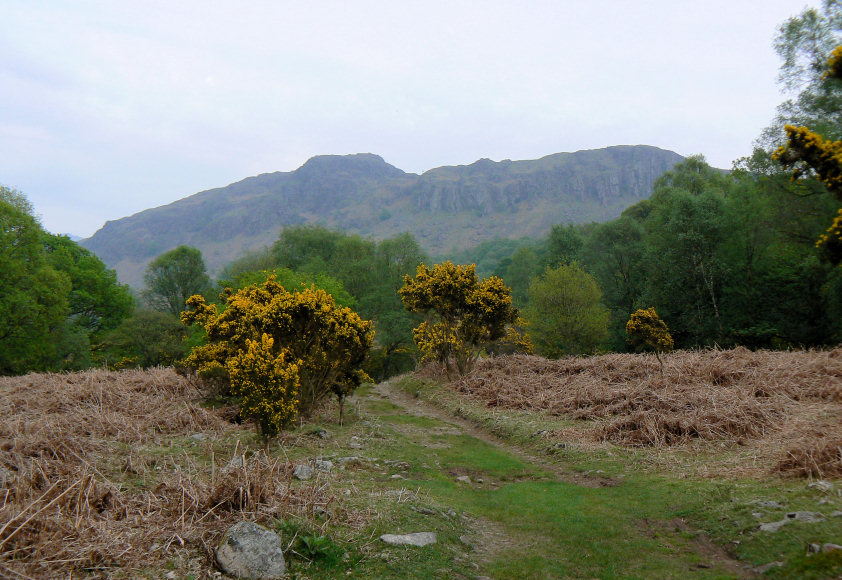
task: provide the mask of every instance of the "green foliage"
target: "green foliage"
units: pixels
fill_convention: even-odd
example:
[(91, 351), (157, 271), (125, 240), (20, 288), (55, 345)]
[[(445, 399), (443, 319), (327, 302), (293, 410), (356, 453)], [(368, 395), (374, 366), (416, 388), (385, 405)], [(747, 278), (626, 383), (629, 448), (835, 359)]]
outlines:
[(187, 246), (181, 246), (157, 256), (147, 267), (144, 276), (145, 285), (144, 298), (153, 309), (170, 313), (176, 316), (184, 309), (186, 301), (191, 295), (204, 293), (209, 289), (210, 283), (202, 256), (201, 251), (195, 248)]
[(223, 279), (218, 282), (219, 289), (224, 292), (226, 288), (236, 291), (246, 287), (263, 283), (271, 277), (285, 288), (292, 290), (299, 290), (312, 287), (321, 289), (333, 296), (338, 305), (353, 308), (357, 307), (356, 299), (346, 291), (342, 282), (324, 273), (300, 273), (283, 267), (254, 271), (243, 271), (228, 279)]
[[(308, 288), (298, 292), (288, 292), (272, 277), (263, 283), (243, 288), (227, 296), (225, 309), (219, 314), (215, 305), (209, 305), (201, 295), (194, 295), (187, 302), (189, 310), (182, 313), (182, 322), (187, 325), (198, 324), (204, 327), (209, 343), (195, 348), (184, 363), (206, 379), (231, 385), (237, 380), (231, 373), (231, 360), (241, 360), (244, 354), (261, 346), (254, 354), (263, 367), (284, 376), (282, 383), (288, 393), (291, 378), (281, 372), (292, 363), (296, 364), (299, 383), (297, 412), (308, 415), (324, 397), (332, 393), (341, 401), (367, 378), (361, 367), (373, 342), (372, 323), (363, 320), (347, 307), (338, 307), (333, 298), (323, 290)], [(275, 401), (268, 401), (270, 405), (280, 404)], [(279, 387), (271, 392), (281, 392)]]
[(547, 240), (547, 254), (544, 262), (551, 267), (555, 267), (561, 265), (568, 265), (579, 260), (581, 251), (583, 246), (583, 239), (580, 230), (570, 224), (563, 226), (559, 224), (552, 227)]
[(569, 265), (560, 265), (554, 268), (548, 268), (541, 277), (533, 281), (529, 289), (529, 303), (524, 314), (528, 322), (528, 331), (539, 353), (551, 358), (557, 358), (564, 355), (579, 355), (594, 353), (608, 336), (609, 312), (601, 302), (602, 294), (594, 278), (574, 262)]
[(20, 374), (34, 370), (74, 370), (90, 366), (90, 345), (92, 336), (117, 324), (130, 310), (131, 298), (126, 287), (118, 285), (113, 271), (107, 270), (100, 261), (66, 237), (52, 235), (44, 231), (24, 195), (15, 190), (0, 186), (0, 269), (3, 273), (3, 284), (0, 288), (0, 374)]
[(507, 326), (514, 323), (517, 317), (517, 310), (512, 306), (510, 290), (504, 285), (501, 279), (493, 276), (481, 281), (476, 275), (475, 265), (458, 266), (448, 261), (430, 268), (423, 264), (418, 266), (415, 279), (405, 275), (404, 285), (398, 292), (407, 310), (424, 315), (425, 321), (414, 330), (415, 341), (425, 360), (434, 360), (444, 365), (449, 375), (454, 361), (460, 374), (467, 373), (483, 348), (505, 337)]
[(187, 333), (179, 319), (167, 313), (143, 308), (138, 308), (114, 329), (105, 333), (97, 347), (96, 357), (98, 361), (112, 368), (165, 366), (175, 364), (187, 354), (188, 348), (186, 343)]

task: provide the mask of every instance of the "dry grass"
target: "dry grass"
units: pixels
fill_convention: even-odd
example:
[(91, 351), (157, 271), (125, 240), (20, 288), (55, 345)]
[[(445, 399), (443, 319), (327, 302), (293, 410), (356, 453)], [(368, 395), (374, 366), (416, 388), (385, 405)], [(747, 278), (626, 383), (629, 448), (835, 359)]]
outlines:
[[(316, 485), (290, 487), (291, 467), (286, 461), (272, 460), (261, 453), (251, 454), (236, 441), (222, 458), (216, 458), (211, 441), (236, 438), (238, 427), (225, 420), (228, 409), (209, 410), (198, 405), (200, 394), (193, 383), (166, 368), (146, 371), (91, 371), (67, 375), (37, 374), (14, 378), (0, 378), (0, 505), (0, 577), (62, 577), (81, 571), (93, 577), (106, 577), (117, 571), (131, 577), (144, 570), (162, 567), (167, 560), (188, 553), (203, 561), (199, 568), (207, 572), (213, 560), (212, 549), (227, 526), (244, 517), (263, 521), (327, 505), (334, 500)], [(195, 453), (188, 453), (189, 442), (168, 452), (149, 452), (186, 439), (198, 445)], [(206, 442), (195, 442), (187, 437), (197, 432), (210, 436)]]
[(716, 441), (743, 444), (756, 440), (776, 445), (779, 461), (776, 469), (787, 474), (830, 477), (842, 475), (842, 348), (828, 351), (754, 352), (741, 348), (731, 350), (680, 351), (664, 356), (666, 369), (663, 379), (654, 355), (617, 354), (552, 361), (537, 357), (516, 355), (479, 360), (473, 372), (452, 384), (459, 391), (481, 399), (489, 407), (532, 410), (591, 421), (584, 437), (626, 445), (664, 447), (695, 441)]

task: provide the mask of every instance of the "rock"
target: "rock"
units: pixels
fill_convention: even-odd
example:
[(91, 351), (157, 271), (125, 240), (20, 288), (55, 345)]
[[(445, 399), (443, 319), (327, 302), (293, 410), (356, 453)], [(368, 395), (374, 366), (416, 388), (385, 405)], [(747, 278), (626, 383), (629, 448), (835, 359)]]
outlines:
[(462, 476), (460, 476), (456, 477), (456, 481), (468, 484), (471, 484), (472, 482), (470, 477), (466, 475)]
[(422, 508), (413, 507), (410, 508), (417, 513), (419, 513), (423, 515), (435, 515), (435, 511), (429, 508), (424, 507)]
[(842, 511), (837, 510), (832, 512), (831, 511), (830, 517), (834, 517), (834, 518), (838, 517), (842, 517)]
[(762, 524), (758, 527), (760, 531), (769, 532), (777, 532), (782, 527), (787, 524), (793, 520), (788, 519), (784, 519), (779, 521)]
[(340, 465), (358, 464), (361, 465), (369, 460), (367, 460), (362, 458), (358, 456), (348, 456), (346, 457), (340, 457), (334, 460), (336, 463)]
[(834, 490), (834, 485), (830, 482), (822, 480), (818, 480), (809, 484), (808, 483), (808, 488), (814, 489), (823, 493), (828, 493)]
[(833, 543), (826, 543), (821, 546), (821, 551), (827, 553), (827, 552), (831, 552), (839, 550), (842, 550), (842, 545), (837, 544)]
[(785, 507), (777, 501), (759, 501), (755, 502), (758, 507), (770, 509), (782, 509)]
[(758, 574), (763, 574), (773, 568), (778, 567), (784, 567), (784, 562), (780, 561), (774, 561), (769, 563), (759, 566), (752, 568), (752, 571)]
[(817, 512), (801, 511), (794, 512), (786, 513), (786, 517), (790, 519), (794, 519), (798, 521), (811, 523), (823, 521), (825, 518), (822, 514)]
[(300, 464), (295, 467), (293, 473), (293, 477), (299, 480), (307, 480), (312, 479), (314, 473), (314, 469), (310, 466), (306, 464)]
[(252, 522), (242, 521), (229, 528), (216, 551), (216, 560), (223, 573), (239, 578), (258, 579), (279, 579), (284, 576), (286, 569), (280, 537), (273, 532)]
[(421, 547), (436, 543), (438, 538), (434, 532), (419, 532), (417, 533), (413, 533), (401, 535), (385, 534), (380, 536), (380, 540), (389, 545), (409, 545)]
[(390, 478), (390, 479), (395, 480), (405, 480), (406, 478), (399, 474), (393, 474)]
[(204, 441), (208, 439), (208, 435), (204, 433), (195, 433), (191, 435), (190, 434), (190, 438), (194, 440), (199, 442)]
[(360, 443), (355, 441), (351, 441), (348, 445), (349, 448), (354, 449), (362, 449), (363, 447), (364, 446)]
[(821, 545), (816, 543), (810, 543), (807, 547), (807, 552), (808, 554), (812, 554), (819, 553), (821, 550)]
[(320, 428), (313, 434), (322, 439), (328, 439), (330, 436), (330, 432), (324, 429)]
[(314, 459), (314, 465), (316, 470), (324, 472), (330, 472), (334, 466), (333, 462), (329, 461), (330, 460)]
[(762, 512), (752, 512), (752, 516), (756, 518), (757, 519), (763, 519), (764, 515)]
[(246, 463), (244, 455), (237, 455), (232, 458), (220, 471), (224, 475), (245, 467)]

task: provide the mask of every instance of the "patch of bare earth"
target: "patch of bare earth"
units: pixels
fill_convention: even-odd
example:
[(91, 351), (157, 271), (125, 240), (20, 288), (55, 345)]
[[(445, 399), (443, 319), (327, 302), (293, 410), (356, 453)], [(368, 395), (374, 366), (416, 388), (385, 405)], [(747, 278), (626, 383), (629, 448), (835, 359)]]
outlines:
[[(315, 487), (290, 486), (292, 466), (285, 462), (246, 452), (235, 438), (240, 427), (229, 423), (230, 409), (208, 410), (197, 403), (202, 397), (194, 384), (167, 368), (144, 371), (109, 372), (98, 370), (69, 374), (34, 374), (13, 378), (0, 378), (0, 550), (0, 578), (46, 578), (75, 576), (108, 577), (118, 573), (131, 578), (168, 565), (196, 577), (209, 577), (213, 569), (213, 549), (228, 526), (243, 517), (261, 522), (333, 502)], [(225, 457), (215, 457), (214, 444), (225, 450)], [(227, 437), (229, 448), (218, 443)]]
[(654, 355), (620, 354), (551, 360), (533, 356), (515, 355), (481, 359), (471, 373), (450, 384), (454, 389), (490, 407), (536, 411), (585, 421), (584, 426), (556, 434), (566, 439), (662, 449), (707, 444), (740, 448), (740, 461), (730, 467), (745, 474), (775, 471), (784, 474), (830, 478), (842, 475), (842, 348), (825, 351), (751, 351), (740, 347), (732, 350), (678, 351), (664, 356), (665, 372), (662, 377)]

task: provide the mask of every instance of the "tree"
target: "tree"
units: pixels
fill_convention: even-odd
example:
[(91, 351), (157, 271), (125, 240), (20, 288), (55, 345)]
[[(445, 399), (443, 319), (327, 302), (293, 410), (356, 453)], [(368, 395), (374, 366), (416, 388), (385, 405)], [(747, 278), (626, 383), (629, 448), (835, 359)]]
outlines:
[(69, 298), (69, 316), (74, 324), (80, 326), (91, 336), (114, 328), (132, 312), (133, 300), (129, 287), (118, 282), (115, 271), (107, 268), (99, 258), (67, 237), (44, 233), (44, 242), (49, 262), (55, 269), (68, 275), (71, 283)]
[[(323, 290), (310, 288), (290, 293), (271, 276), (265, 283), (249, 286), (227, 295), (225, 309), (218, 314), (216, 305), (209, 305), (201, 295), (194, 295), (187, 300), (188, 310), (182, 313), (182, 322), (187, 325), (200, 324), (206, 330), (208, 343), (195, 348), (185, 361), (186, 366), (197, 371), (201, 377), (222, 382), (233, 387), (239, 383), (231, 374), (231, 361), (239, 360), (237, 368), (248, 374), (258, 372), (244, 364), (243, 358), (250, 348), (258, 360), (256, 368), (279, 369), (284, 365), (296, 365), (299, 385), (296, 412), (308, 416), (327, 395), (335, 394), (340, 402), (340, 415), (345, 397), (367, 378), (361, 367), (373, 342), (372, 323), (364, 320), (348, 308), (337, 306), (333, 298)], [(292, 378), (278, 370), (284, 377), (283, 384), (289, 386)], [(267, 375), (266, 381), (275, 381), (275, 377)], [(242, 383), (237, 388), (242, 395)], [(277, 402), (267, 401), (270, 406)]]
[(647, 346), (653, 349), (660, 366), (661, 375), (663, 376), (663, 362), (659, 354), (672, 351), (674, 344), (673, 339), (666, 324), (660, 318), (654, 308), (639, 309), (632, 314), (626, 325), (626, 331), (630, 342), (635, 345)]
[(51, 333), (64, 328), (69, 306), (68, 299), (71, 284), (68, 276), (52, 267), (48, 261), (43, 242), (44, 232), (25, 196), (18, 191), (0, 186), (0, 270), (4, 280), (0, 288), (0, 375), (21, 374), (31, 370), (43, 370), (61, 366), (61, 361), (56, 360), (55, 345), (50, 339)]
[(414, 329), (414, 339), (425, 360), (434, 360), (444, 365), (450, 377), (453, 361), (460, 375), (467, 374), (483, 347), (501, 339), (506, 335), (507, 326), (516, 322), (517, 311), (512, 305), (511, 293), (500, 278), (494, 276), (481, 280), (476, 276), (475, 265), (459, 266), (447, 261), (430, 268), (423, 264), (418, 266), (415, 279), (405, 275), (403, 287), (398, 291), (406, 308), (425, 317), (425, 321)]
[(546, 262), (548, 266), (553, 267), (560, 265), (568, 265), (575, 261), (579, 260), (580, 255), (583, 245), (583, 237), (579, 230), (570, 223), (566, 226), (559, 224), (552, 227), (547, 240), (547, 245)]
[(720, 247), (726, 235), (723, 218), (726, 181), (699, 157), (681, 163), (656, 180), (651, 212), (644, 223), (648, 253), (646, 260), (647, 281), (642, 300), (659, 305), (681, 330), (681, 343), (691, 345), (708, 343), (722, 339), (724, 332), (723, 318), (720, 307), (721, 291), (726, 269), (720, 258)]
[(154, 309), (170, 313), (177, 317), (184, 308), (186, 301), (190, 296), (203, 293), (208, 290), (210, 282), (202, 256), (201, 251), (192, 247), (183, 245), (157, 256), (147, 267), (144, 276), (146, 287), (144, 297), (149, 305)]
[(525, 312), (530, 335), (539, 353), (552, 358), (568, 355), (592, 354), (608, 336), (609, 312), (600, 302), (602, 294), (594, 278), (575, 263), (547, 269), (542, 276), (532, 282), (529, 288), (529, 302)]
[(187, 354), (188, 347), (185, 342), (186, 330), (179, 320), (168, 313), (144, 308), (137, 308), (130, 317), (126, 318), (114, 329), (104, 334), (99, 345), (98, 358), (110, 368), (125, 368), (162, 366), (175, 364)]

